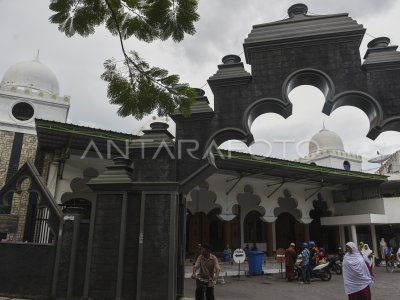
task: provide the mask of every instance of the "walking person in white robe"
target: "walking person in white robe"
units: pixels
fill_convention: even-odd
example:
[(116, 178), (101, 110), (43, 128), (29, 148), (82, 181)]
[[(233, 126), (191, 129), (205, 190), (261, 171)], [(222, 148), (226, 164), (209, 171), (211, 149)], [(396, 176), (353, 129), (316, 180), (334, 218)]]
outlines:
[(371, 295), (370, 286), (372, 282), (372, 279), (363, 255), (359, 252), (358, 247), (352, 242), (346, 243), (346, 253), (343, 260), (343, 273), (344, 287), (349, 300), (371, 300)]

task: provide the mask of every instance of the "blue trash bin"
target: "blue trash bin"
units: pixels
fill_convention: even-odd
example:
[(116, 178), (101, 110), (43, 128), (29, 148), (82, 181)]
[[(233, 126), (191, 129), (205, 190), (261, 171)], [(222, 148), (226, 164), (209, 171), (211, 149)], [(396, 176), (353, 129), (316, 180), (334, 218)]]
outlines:
[(249, 251), (248, 254), (248, 258), (249, 274), (252, 275), (262, 275), (263, 273), (263, 267), (262, 269), (263, 261), (263, 254), (265, 254), (261, 251)]

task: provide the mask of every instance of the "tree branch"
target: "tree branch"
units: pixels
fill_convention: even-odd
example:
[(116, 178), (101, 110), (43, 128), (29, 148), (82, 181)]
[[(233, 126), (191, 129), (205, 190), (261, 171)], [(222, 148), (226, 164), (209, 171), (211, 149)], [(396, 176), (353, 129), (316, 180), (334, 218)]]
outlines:
[(127, 55), (125, 50), (122, 36), (117, 18), (113, 9), (111, 5), (108, 0), (104, 0), (107, 5), (111, 13), (112, 17), (113, 18), (117, 29), (120, 42), (122, 51), (125, 58), (126, 63), (128, 68), (129, 74), (130, 79), (132, 87), (134, 86), (134, 75), (130, 67), (129, 62), (131, 62), (140, 73), (140, 70), (136, 64), (130, 60), (129, 56)]
[(144, 71), (140, 68), (140, 66), (133, 61), (126, 53), (124, 46), (123, 39), (118, 20), (116, 16), (115, 12), (112, 7), (108, 0), (104, 0), (110, 10), (111, 14), (116, 26), (121, 46), (122, 51), (128, 68), (131, 85), (134, 86), (134, 74), (131, 68), (129, 63), (133, 63), (132, 64), (138, 72), (144, 76), (151, 81), (170, 92), (174, 94), (178, 94), (176, 90), (170, 87), (163, 84), (158, 80), (156, 80), (150, 76)]

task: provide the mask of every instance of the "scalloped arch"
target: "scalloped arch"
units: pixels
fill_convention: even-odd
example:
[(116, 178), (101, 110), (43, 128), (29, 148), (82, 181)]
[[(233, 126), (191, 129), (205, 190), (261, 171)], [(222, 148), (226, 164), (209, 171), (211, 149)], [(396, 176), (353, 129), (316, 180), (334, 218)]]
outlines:
[(346, 91), (338, 94), (330, 100), (326, 101), (323, 110), (323, 112), (329, 116), (334, 110), (340, 107), (345, 106), (353, 106), (358, 108), (364, 112), (367, 116), (369, 120), (370, 124), (370, 128), (367, 137), (374, 139), (381, 133), (380, 125), (383, 119), (383, 113), (382, 108), (378, 101), (373, 97), (367, 93), (355, 90), (350, 91)]
[(335, 87), (333, 82), (331, 78), (325, 73), (317, 69), (309, 68), (305, 68), (296, 71), (292, 73), (287, 77), (282, 86), (282, 96), (285, 103), (291, 103), (288, 96), (291, 91), (295, 88), (302, 85), (310, 85), (315, 87), (319, 89), (323, 93), (325, 97), (325, 101), (332, 99), (335, 94)]
[(378, 126), (377, 127), (375, 131), (370, 134), (372, 135), (367, 137), (370, 137), (372, 139), (376, 139), (379, 135), (379, 134), (384, 132), (387, 131), (395, 131), (400, 132), (400, 116), (394, 116), (396, 117), (391, 117), (386, 119)]
[(243, 129), (244, 127), (246, 131), (250, 132), (251, 127), (255, 119), (259, 116), (266, 113), (276, 113), (280, 115), (286, 119), (288, 117), (292, 114), (292, 103), (286, 103), (280, 99), (274, 98), (262, 98), (249, 105), (244, 112), (242, 119)]
[(210, 137), (207, 141), (203, 150), (203, 154), (210, 150), (210, 147), (214, 144), (219, 147), (221, 144), (229, 140), (239, 140), (243, 142), (248, 146), (250, 146), (254, 141), (253, 135), (249, 132), (246, 132), (240, 129), (232, 127), (228, 127), (219, 130), (214, 133)]

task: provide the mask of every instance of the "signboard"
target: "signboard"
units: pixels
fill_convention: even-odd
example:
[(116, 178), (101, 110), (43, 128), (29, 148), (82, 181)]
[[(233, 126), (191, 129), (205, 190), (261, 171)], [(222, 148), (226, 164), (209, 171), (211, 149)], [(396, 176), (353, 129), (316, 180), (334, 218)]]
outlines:
[(14, 215), (6, 214), (0, 214), (0, 232), (3, 233), (15, 233), (17, 232), (18, 224), (18, 216)]
[(233, 259), (235, 263), (239, 263), (239, 264), (244, 262), (246, 258), (246, 255), (244, 250), (239, 248), (237, 249), (233, 252)]
[(282, 263), (285, 262), (285, 249), (281, 248), (280, 248), (276, 250), (276, 260), (278, 263)]

